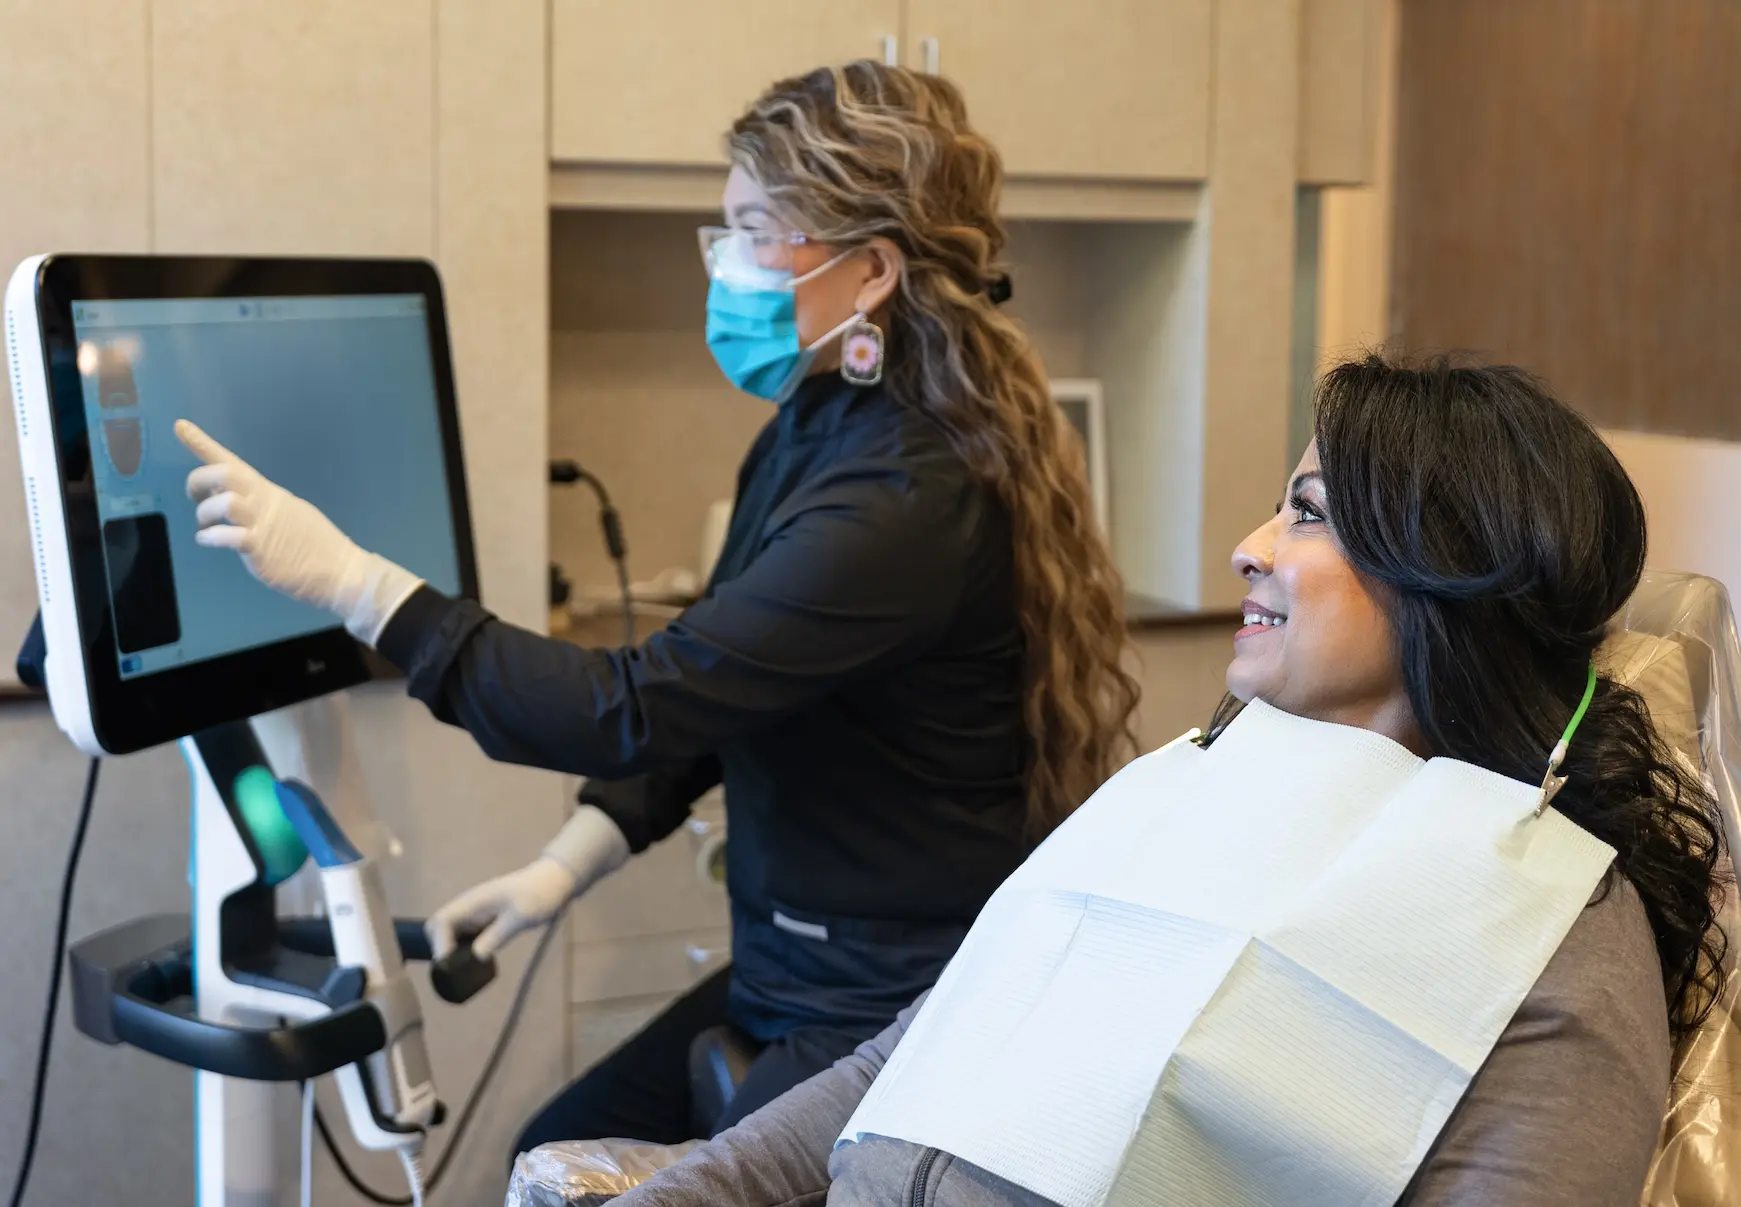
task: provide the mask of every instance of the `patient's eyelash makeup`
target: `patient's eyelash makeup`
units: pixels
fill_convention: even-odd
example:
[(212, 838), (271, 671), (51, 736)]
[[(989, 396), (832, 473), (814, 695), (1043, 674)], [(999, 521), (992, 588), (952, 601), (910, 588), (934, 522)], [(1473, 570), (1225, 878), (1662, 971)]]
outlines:
[(1303, 491), (1295, 490), (1289, 497), (1288, 506), (1296, 512), (1299, 518), (1295, 523), (1320, 523), (1325, 521), (1326, 517), (1322, 508), (1307, 498)]

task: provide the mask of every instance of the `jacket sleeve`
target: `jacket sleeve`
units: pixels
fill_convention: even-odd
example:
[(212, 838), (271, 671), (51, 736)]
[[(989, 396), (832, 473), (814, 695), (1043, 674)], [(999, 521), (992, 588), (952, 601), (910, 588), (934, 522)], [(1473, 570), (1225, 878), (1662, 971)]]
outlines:
[(925, 1000), (921, 995), (889, 1028), (825, 1071), (799, 1085), (614, 1202), (620, 1207), (712, 1207), (722, 1204), (756, 1207), (822, 1202), (829, 1184), (828, 1164), (834, 1144)]
[(607, 814), (623, 833), (633, 853), (637, 854), (674, 831), (687, 817), (695, 800), (721, 782), (722, 769), (718, 757), (707, 755), (656, 771), (620, 780), (588, 779), (578, 794), (578, 804), (595, 806)]
[(591, 650), (502, 623), (476, 604), (421, 587), (398, 611), (381, 634), (377, 649), (408, 676), (410, 692), (443, 721), (464, 727), (492, 759), (612, 780), (697, 759), (766, 728), (863, 677), (913, 658), (938, 640), (954, 614), (967, 574), (964, 547), (978, 516), (970, 498), (911, 485), (891, 466), (842, 467), (789, 503), (760, 553), (741, 575), (724, 583), (637, 649)]

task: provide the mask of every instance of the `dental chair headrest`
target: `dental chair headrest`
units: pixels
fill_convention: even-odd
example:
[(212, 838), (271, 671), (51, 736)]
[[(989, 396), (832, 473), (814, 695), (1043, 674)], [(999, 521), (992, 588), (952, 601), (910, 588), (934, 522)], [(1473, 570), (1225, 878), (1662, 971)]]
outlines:
[(1612, 680), (1631, 687), (1644, 698), (1659, 736), (1669, 746), (1686, 757), (1694, 768), (1704, 768), (1699, 738), (1699, 717), (1686, 648), (1675, 638), (1616, 629), (1604, 643), (1597, 656), (1599, 669)]
[[(1605, 672), (1643, 694), (1662, 740), (1690, 759), (1716, 796), (1731, 854), (1741, 849), (1741, 648), (1727, 591), (1720, 583), (1699, 575), (1648, 570), (1597, 657)], [(1724, 892), (1717, 916), (1731, 943), (1723, 967), (1725, 990), (1718, 1006), (1678, 1055), (1675, 1082), (1659, 1146), (1640, 1202), (1646, 1207), (1690, 1207), (1741, 1201), (1741, 1041), (1741, 974), (1736, 957), (1741, 950), (1741, 904), (1731, 886)]]
[(1710, 779), (1726, 815), (1733, 847), (1741, 817), (1741, 716), (1737, 693), (1741, 691), (1741, 652), (1728, 593), (1721, 583), (1700, 574), (1647, 570), (1632, 598), (1613, 622), (1609, 638), (1597, 655), (1599, 664), (1612, 677), (1635, 688), (1645, 698), (1661, 737)]

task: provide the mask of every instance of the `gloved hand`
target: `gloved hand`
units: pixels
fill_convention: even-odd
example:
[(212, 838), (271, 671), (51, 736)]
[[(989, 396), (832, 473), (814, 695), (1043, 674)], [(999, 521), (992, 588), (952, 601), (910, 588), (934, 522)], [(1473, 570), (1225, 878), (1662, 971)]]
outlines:
[(176, 436), (205, 463), (188, 475), (187, 493), (197, 504), (198, 542), (206, 547), (235, 549), (257, 579), (281, 593), (335, 613), (355, 637), (373, 646), (390, 617), (423, 582), (417, 576), (382, 557), (362, 550), (311, 504), (270, 481), (186, 419), (175, 423)]
[(529, 929), (552, 922), (572, 900), (627, 860), (630, 853), (627, 839), (611, 817), (595, 806), (581, 806), (545, 848), (540, 858), (518, 870), (474, 886), (447, 903), (428, 918), (425, 926), (436, 960), (442, 959), (457, 946), (456, 932), (477, 933), (471, 948), (480, 960), (493, 955), (511, 939)]

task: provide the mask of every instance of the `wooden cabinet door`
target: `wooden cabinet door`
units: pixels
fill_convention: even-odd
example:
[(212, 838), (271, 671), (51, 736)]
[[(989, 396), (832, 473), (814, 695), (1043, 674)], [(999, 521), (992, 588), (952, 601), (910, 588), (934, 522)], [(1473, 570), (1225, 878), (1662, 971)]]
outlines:
[(908, 0), (904, 64), (944, 75), (963, 88), (971, 118), (999, 147), (1011, 175), (1127, 179), (1202, 179), (1208, 166), (1211, 0)]
[(552, 0), (552, 158), (559, 161), (712, 165), (723, 163), (722, 138), (731, 122), (770, 82), (820, 66), (885, 55), (885, 40), (899, 37), (902, 0), (738, 0), (730, 6), (696, 0)]
[(1299, 137), (1299, 178), (1302, 183), (1356, 185), (1370, 182), (1376, 149), (1377, 107), (1386, 50), (1383, 0), (1303, 0), (1300, 9), (1301, 35), (1301, 103)]

